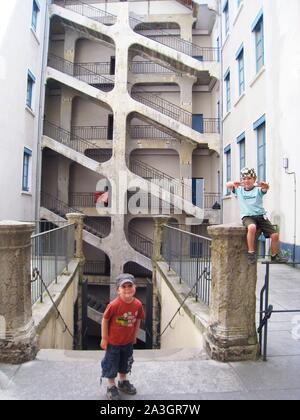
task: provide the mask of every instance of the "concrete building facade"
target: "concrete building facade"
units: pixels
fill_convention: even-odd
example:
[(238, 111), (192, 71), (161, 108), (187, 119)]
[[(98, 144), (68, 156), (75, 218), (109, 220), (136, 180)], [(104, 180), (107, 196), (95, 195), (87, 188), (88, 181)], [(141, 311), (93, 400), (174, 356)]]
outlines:
[[(298, 41), (300, 36), (299, 27), (296, 23), (300, 15), (299, 1), (293, 0), (284, 5), (280, 0), (269, 1), (259, 0), (229, 0), (220, 2), (220, 10), (222, 22), (223, 124), (223, 159), (224, 185), (228, 179), (238, 179), (241, 167), (248, 166), (256, 169), (259, 179), (270, 183), (270, 190), (263, 201), (271, 221), (279, 227), (282, 248), (290, 251), (291, 256), (300, 259), (300, 228), (297, 224), (297, 208), (299, 208), (299, 193), (296, 189), (296, 179), (299, 185), (299, 174), (297, 167), (300, 151), (296, 140), (297, 120), (299, 113), (299, 105), (294, 102), (299, 93), (299, 68), (300, 50)], [(239, 213), (237, 199), (228, 195), (224, 186), (223, 214), (225, 223), (239, 220)]]
[(47, 0), (28, 0), (22, 1), (15, 0), (8, 2), (0, 2), (0, 88), (1, 92), (0, 105), (1, 112), (0, 119), (1, 151), (0, 182), (2, 198), (0, 202), (0, 219), (29, 220), (39, 219), (39, 191), (40, 175), (39, 171), (40, 161), (40, 141), (41, 137), (44, 100), (43, 88), (45, 69), (45, 59), (47, 52), (48, 37), (47, 33), (48, 19)]

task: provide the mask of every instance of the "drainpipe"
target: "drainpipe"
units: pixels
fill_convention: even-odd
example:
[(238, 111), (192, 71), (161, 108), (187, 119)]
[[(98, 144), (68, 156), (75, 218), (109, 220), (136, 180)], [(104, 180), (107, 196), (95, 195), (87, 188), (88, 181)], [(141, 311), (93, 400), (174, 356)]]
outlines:
[[(283, 160), (283, 166), (287, 175), (293, 175), (294, 179), (294, 225), (293, 244), (293, 263), (295, 263), (296, 253), (296, 245), (297, 225), (297, 189), (296, 176), (296, 172), (289, 172), (288, 169), (288, 160), (289, 159), (285, 158)], [(295, 267), (295, 264), (292, 265)]]
[[(221, 165), (220, 170), (220, 184), (219, 182), (220, 188), (220, 197), (224, 196), (223, 195), (223, 191), (224, 187), (223, 183), (224, 177), (224, 165), (223, 142), (223, 87), (224, 89), (223, 82), (223, 56), (222, 52), (223, 44), (223, 29), (222, 20), (221, 1), (218, 1), (218, 14), (220, 29), (219, 40), (220, 38), (220, 49), (219, 53), (220, 65), (220, 139), (221, 141), (220, 160)], [(222, 204), (221, 211), (221, 224), (223, 224), (223, 220), (224, 216), (223, 214), (224, 210)]]
[(40, 82), (39, 108), (38, 117), (38, 126), (37, 157), (36, 170), (37, 168), (36, 177), (36, 185), (35, 208), (35, 220), (39, 220), (40, 208), (41, 177), (42, 173), (42, 153), (41, 144), (43, 129), (44, 112), (45, 104), (46, 77), (47, 58), (48, 54), (49, 40), (50, 20), (49, 18), (48, 9), (53, 0), (46, 0), (45, 14), (44, 21), (44, 33), (42, 58), (42, 62)]

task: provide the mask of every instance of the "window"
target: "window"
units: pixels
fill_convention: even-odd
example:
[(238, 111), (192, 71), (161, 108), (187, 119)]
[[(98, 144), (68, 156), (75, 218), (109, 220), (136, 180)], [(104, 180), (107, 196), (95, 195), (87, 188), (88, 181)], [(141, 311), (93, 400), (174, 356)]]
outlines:
[(254, 32), (255, 40), (256, 62), (256, 72), (259, 72), (260, 70), (264, 65), (264, 33), (263, 16), (263, 12), (261, 11), (255, 20), (252, 26), (252, 32)]
[(30, 174), (31, 158), (32, 154), (31, 150), (25, 147), (24, 149), (23, 158), (23, 166), (22, 185), (22, 191), (29, 192), (30, 188), (30, 184), (29, 179)]
[(33, 0), (32, 15), (32, 20), (31, 25), (34, 31), (36, 31), (37, 27), (38, 20), (38, 16), (40, 9), (40, 7), (37, 0)]
[[(225, 170), (226, 182), (229, 182), (231, 179), (231, 146), (227, 146), (224, 150), (225, 156), (225, 162), (226, 166)], [(230, 195), (231, 190), (227, 188), (226, 195)]]
[(33, 93), (35, 81), (36, 80), (33, 74), (28, 69), (27, 82), (27, 90), (26, 105), (31, 109), (33, 109)]
[(243, 43), (236, 54), (236, 59), (238, 63), (238, 72), (239, 90), (239, 97), (244, 92), (245, 88), (244, 66), (244, 52)]
[(237, 0), (237, 8), (239, 8), (242, 2), (242, 0)]
[(266, 144), (265, 121), (265, 116), (262, 116), (261, 118), (254, 123), (253, 127), (257, 134), (257, 173), (258, 181), (265, 181), (266, 177)]
[(228, 34), (229, 30), (229, 25), (230, 27), (229, 20), (229, 5), (228, 0), (226, 0), (224, 5), (223, 7), (224, 21), (225, 37)]
[(244, 168), (246, 165), (245, 147), (245, 133), (243, 133), (237, 138), (237, 142), (239, 146), (240, 167), (240, 170)]
[(230, 73), (229, 68), (225, 74), (224, 78), (225, 84), (225, 98), (226, 112), (229, 112), (231, 107), (231, 99), (230, 82)]

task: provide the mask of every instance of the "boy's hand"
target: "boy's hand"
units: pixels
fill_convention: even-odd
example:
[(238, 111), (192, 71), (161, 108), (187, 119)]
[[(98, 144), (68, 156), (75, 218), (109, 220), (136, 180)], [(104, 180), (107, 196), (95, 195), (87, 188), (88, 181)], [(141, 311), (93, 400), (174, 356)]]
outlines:
[(264, 190), (268, 190), (269, 188), (269, 184), (265, 182), (259, 182), (258, 181), (257, 186), (262, 188)]
[(101, 349), (105, 350), (107, 349), (108, 341), (107, 339), (102, 339), (104, 338), (101, 339), (100, 348), (103, 348)]
[(242, 186), (242, 183), (240, 181), (237, 181), (233, 182), (233, 184), (234, 188), (238, 188), (238, 187)]

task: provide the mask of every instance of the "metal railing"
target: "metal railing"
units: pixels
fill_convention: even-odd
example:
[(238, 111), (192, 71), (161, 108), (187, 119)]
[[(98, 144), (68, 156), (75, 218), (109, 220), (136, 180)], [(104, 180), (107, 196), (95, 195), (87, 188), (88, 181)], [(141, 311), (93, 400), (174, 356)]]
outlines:
[(191, 113), (176, 105), (154, 94), (145, 91), (141, 92), (136, 92), (132, 91), (132, 98), (141, 103), (175, 120), (180, 122), (185, 125), (191, 127), (192, 123), (192, 113)]
[(131, 64), (131, 69), (132, 73), (137, 74), (161, 73), (169, 73), (174, 74), (175, 71), (172, 70), (156, 63), (149, 61), (132, 61)]
[(90, 143), (84, 139), (54, 124), (44, 120), (44, 129), (43, 134), (66, 146), (71, 148), (76, 151), (82, 154), (88, 149), (97, 149), (97, 145)]
[(86, 140), (108, 140), (108, 126), (72, 126), (71, 130), (72, 136), (77, 136)]
[(189, 287), (195, 286), (192, 292), (197, 301), (199, 299), (204, 303), (209, 305), (210, 297), (211, 273), (211, 239), (182, 230), (171, 226), (165, 225), (163, 228), (162, 255), (169, 266), (179, 277), (180, 281), (184, 281)]
[(112, 156), (112, 149), (105, 149), (97, 148), (99, 149), (92, 148), (94, 149), (89, 149), (85, 151), (85, 156), (86, 156), (98, 162), (99, 163), (103, 163), (109, 160)]
[(84, 274), (89, 275), (109, 275), (109, 269), (108, 271), (106, 265), (105, 261), (99, 261), (87, 260), (84, 265), (84, 269), (83, 270)]
[(151, 239), (140, 233), (131, 228), (130, 228), (128, 232), (129, 240), (130, 245), (139, 252), (149, 258), (152, 258), (153, 250), (153, 242)]
[(92, 71), (80, 64), (74, 63), (57, 56), (53, 54), (49, 54), (48, 59), (48, 66), (62, 72), (88, 84), (96, 87), (101, 90), (106, 91), (112, 90), (114, 86), (114, 80), (106, 77), (100, 74), (98, 74)]
[(127, 262), (124, 267), (124, 272), (129, 273), (133, 275), (138, 277), (151, 278), (152, 276), (152, 272), (145, 268), (134, 262)]
[[(31, 240), (32, 249), (31, 252), (31, 271), (37, 270), (42, 278), (46, 286), (49, 286), (52, 282), (57, 281), (58, 277), (68, 265), (71, 260), (74, 256), (74, 246), (75, 242), (74, 235), (74, 224), (68, 225), (45, 232), (34, 235), (32, 235)], [(31, 283), (32, 305), (39, 300), (42, 302), (45, 289), (39, 277)]]
[[(64, 218), (67, 213), (83, 213), (75, 208), (71, 207), (67, 204), (48, 193), (41, 191), (41, 205), (56, 214)], [(100, 238), (107, 236), (109, 232), (107, 234), (108, 225), (106, 222), (100, 223), (97, 221), (88, 220), (90, 221), (85, 221), (83, 226), (85, 230)]]
[[(130, 23), (134, 31), (149, 38), (155, 38), (154, 40), (175, 50), (186, 54), (190, 56), (201, 57), (203, 61), (218, 61), (219, 55), (219, 49), (212, 47), (202, 47), (187, 41), (164, 30), (155, 29), (156, 36), (144, 34), (140, 31), (148, 31), (152, 28), (148, 24), (136, 18), (130, 17)], [(112, 25), (117, 21), (117, 16), (78, 0), (75, 4), (66, 0), (55, 0), (55, 3), (72, 11), (79, 14), (106, 25)]]
[(113, 25), (116, 21), (117, 17), (114, 15), (105, 11), (78, 0), (75, 2), (72, 0), (54, 0), (54, 3), (60, 6), (72, 11), (81, 15), (89, 18), (105, 25)]
[(202, 47), (190, 42), (183, 39), (179, 36), (171, 33), (166, 30), (156, 29), (158, 28), (152, 28), (152, 23), (144, 22), (136, 18), (130, 17), (129, 19), (132, 29), (137, 33), (173, 49), (177, 51), (193, 57), (197, 57), (197, 60), (206, 61), (218, 61), (219, 57), (219, 48), (213, 47)]
[(192, 191), (191, 186), (185, 183), (181, 180), (173, 177), (147, 164), (136, 159), (130, 159), (130, 170), (137, 175), (159, 186), (165, 190), (173, 194), (183, 198), (191, 202), (192, 196)]
[(206, 192), (204, 194), (204, 208), (207, 209), (213, 209), (217, 210), (221, 209), (221, 197), (220, 193), (216, 193)]
[(145, 139), (164, 140), (171, 140), (175, 138), (172, 136), (162, 131), (151, 125), (131, 125), (130, 128), (130, 135), (132, 139)]
[(114, 75), (110, 73), (112, 69), (111, 67), (111, 63), (109, 62), (84, 62), (80, 63), (75, 63), (82, 67), (82, 74), (81, 72), (82, 76), (85, 68), (87, 70), (87, 74), (92, 73), (98, 74), (101, 75)]
[(150, 214), (148, 213), (150, 210), (152, 215), (157, 214), (166, 214), (166, 215), (175, 213), (175, 208), (173, 202), (168, 202), (151, 194), (152, 193), (146, 193), (139, 191), (137, 192), (129, 191), (127, 192), (128, 204), (128, 211), (130, 212), (132, 208), (129, 200), (137, 194), (138, 194), (138, 198), (134, 198), (132, 205), (135, 211), (140, 208), (140, 212), (143, 213)]

